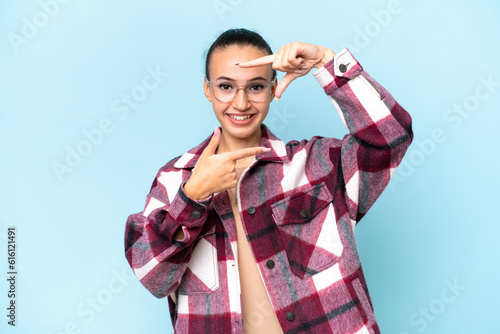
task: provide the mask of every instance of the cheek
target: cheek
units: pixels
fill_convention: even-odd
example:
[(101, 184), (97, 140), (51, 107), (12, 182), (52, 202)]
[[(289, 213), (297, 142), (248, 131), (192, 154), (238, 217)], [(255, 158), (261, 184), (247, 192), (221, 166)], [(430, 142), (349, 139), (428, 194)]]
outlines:
[(257, 107), (257, 108), (259, 112), (262, 116), (262, 117), (266, 117), (269, 111), (270, 107), (269, 105), (264, 105), (266, 106)]
[(221, 103), (216, 100), (212, 102), (212, 105), (214, 112), (218, 118), (224, 116), (222, 115), (227, 109), (227, 105)]

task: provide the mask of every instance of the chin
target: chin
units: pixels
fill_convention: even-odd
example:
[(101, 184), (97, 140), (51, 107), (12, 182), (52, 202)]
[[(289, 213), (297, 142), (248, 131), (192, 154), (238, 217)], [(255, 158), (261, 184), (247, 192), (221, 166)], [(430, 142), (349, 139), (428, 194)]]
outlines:
[(252, 128), (242, 129), (235, 129), (232, 127), (231, 127), (227, 130), (226, 130), (232, 137), (240, 139), (244, 139), (249, 137), (258, 129), (253, 127)]

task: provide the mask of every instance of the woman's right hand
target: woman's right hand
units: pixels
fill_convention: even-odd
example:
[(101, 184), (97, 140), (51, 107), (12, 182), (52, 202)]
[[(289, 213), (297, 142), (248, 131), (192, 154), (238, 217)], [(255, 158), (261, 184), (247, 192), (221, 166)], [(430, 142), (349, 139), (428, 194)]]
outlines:
[(260, 147), (255, 147), (240, 149), (235, 151), (216, 154), (216, 150), (220, 142), (221, 136), (220, 130), (217, 126), (214, 133), (209, 143), (200, 156), (193, 169), (191, 176), (184, 186), (185, 193), (191, 198), (195, 200), (200, 200), (209, 197), (211, 194), (221, 192), (236, 186), (238, 179), (235, 168), (237, 160), (252, 156), (264, 152), (270, 151), (270, 148)]

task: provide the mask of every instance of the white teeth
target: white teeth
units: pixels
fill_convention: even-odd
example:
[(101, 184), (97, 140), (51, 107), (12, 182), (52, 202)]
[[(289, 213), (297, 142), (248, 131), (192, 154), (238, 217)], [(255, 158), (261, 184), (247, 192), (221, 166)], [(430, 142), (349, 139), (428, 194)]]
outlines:
[(245, 120), (250, 119), (252, 115), (240, 116), (239, 116), (228, 114), (229, 116), (230, 117), (236, 120), (240, 120), (241, 121)]

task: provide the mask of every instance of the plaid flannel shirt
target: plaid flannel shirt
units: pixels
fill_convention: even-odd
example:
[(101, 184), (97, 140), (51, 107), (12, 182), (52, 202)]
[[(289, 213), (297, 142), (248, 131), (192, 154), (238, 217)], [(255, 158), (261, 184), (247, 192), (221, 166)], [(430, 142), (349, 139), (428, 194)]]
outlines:
[[(260, 153), (241, 175), (236, 188), (241, 220), (272, 305), (284, 333), (380, 333), (378, 327), (359, 258), (354, 236), (355, 226), (373, 204), (390, 180), (412, 140), (411, 117), (384, 88), (368, 75), (348, 50), (344, 49), (313, 74), (337, 110), (349, 133), (341, 139), (315, 136), (309, 140), (282, 142), (263, 123), (260, 146), (272, 148), (270, 152)], [(143, 212), (129, 216), (126, 223), (125, 242), (126, 258), (140, 282), (157, 298), (168, 296), (171, 318), (175, 333), (243, 333), (237, 253), (235, 220), (227, 192), (216, 193), (203, 200), (193, 200), (186, 195), (183, 187), (200, 155), (210, 140), (211, 134), (202, 143), (170, 161), (160, 169), (152, 186)], [(173, 240), (173, 234), (181, 226), (185, 235), (182, 240)]]

